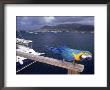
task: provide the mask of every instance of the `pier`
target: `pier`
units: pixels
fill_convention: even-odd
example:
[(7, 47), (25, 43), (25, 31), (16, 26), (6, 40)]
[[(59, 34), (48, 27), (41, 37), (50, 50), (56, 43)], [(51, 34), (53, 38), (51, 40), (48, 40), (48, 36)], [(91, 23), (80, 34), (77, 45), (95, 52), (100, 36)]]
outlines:
[(84, 65), (78, 64), (73, 65), (73, 64), (69, 62), (63, 61), (48, 57), (41, 56), (35, 55), (28, 53), (26, 53), (18, 51), (17, 50), (16, 55), (19, 56), (24, 57), (28, 59), (35, 60), (35, 61), (47, 64), (59, 67), (64, 68), (68, 70), (68, 74), (78, 74), (84, 70)]

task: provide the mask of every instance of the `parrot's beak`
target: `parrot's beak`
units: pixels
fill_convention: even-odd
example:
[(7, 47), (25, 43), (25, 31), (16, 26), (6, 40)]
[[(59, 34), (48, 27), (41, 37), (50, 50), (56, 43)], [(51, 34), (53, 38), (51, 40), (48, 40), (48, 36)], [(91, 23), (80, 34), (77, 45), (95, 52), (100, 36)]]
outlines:
[(84, 61), (86, 59), (87, 60), (91, 60), (92, 59), (92, 55), (82, 55), (81, 57)]

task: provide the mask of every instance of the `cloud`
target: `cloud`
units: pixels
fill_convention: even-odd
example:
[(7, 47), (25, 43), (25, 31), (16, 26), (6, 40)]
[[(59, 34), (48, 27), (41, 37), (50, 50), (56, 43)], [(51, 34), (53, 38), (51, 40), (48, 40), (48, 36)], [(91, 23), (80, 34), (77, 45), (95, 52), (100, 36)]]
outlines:
[(66, 16), (64, 17), (56, 17), (56, 23), (74, 23), (87, 24), (92, 24), (93, 26), (94, 18), (93, 16)]
[(16, 22), (17, 30), (20, 30), (18, 29), (23, 30), (36, 29), (41, 27), (45, 25), (54, 25), (66, 23), (75, 23), (84, 24), (88, 24), (93, 25), (94, 23), (94, 17), (92, 16), (17, 16), (16, 18)]
[(49, 23), (53, 21), (55, 18), (54, 16), (47, 16), (45, 17), (44, 18), (45, 22)]

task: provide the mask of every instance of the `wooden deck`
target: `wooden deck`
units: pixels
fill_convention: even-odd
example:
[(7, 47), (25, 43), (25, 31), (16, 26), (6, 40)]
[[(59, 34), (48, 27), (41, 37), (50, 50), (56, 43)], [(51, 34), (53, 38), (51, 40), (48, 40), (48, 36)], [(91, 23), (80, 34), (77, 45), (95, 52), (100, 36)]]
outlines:
[(29, 59), (37, 61), (43, 63), (53, 65), (59, 67), (64, 68), (68, 70), (68, 74), (77, 74), (83, 71), (84, 69), (84, 65), (78, 64), (73, 65), (72, 63), (64, 61), (59, 60), (52, 58), (41, 56), (39, 56), (31, 54), (18, 51), (16, 52), (17, 56), (19, 56), (24, 57)]

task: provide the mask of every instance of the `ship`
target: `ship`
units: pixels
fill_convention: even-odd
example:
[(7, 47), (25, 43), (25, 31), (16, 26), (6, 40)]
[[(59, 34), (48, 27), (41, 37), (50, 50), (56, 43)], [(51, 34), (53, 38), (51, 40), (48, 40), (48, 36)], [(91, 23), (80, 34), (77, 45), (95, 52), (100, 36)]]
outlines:
[[(32, 47), (32, 40), (28, 40), (24, 39), (16, 38), (16, 51), (25, 52), (23, 53), (27, 53), (30, 54), (28, 53), (39, 56), (44, 54), (46, 53), (40, 53), (35, 51)], [(24, 57), (22, 57), (17, 55), (16, 58), (16, 62), (18, 62), (22, 65), (23, 64), (23, 60), (28, 59)]]

